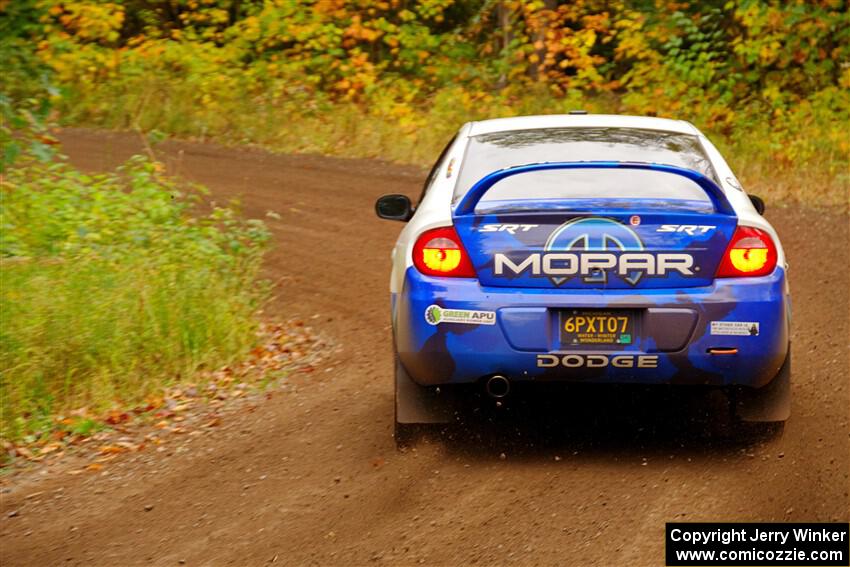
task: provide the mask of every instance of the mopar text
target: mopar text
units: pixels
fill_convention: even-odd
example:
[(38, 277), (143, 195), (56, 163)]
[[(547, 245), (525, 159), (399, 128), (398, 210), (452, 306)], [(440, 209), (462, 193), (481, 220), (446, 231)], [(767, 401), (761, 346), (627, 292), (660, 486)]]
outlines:
[(656, 254), (641, 252), (614, 253), (598, 252), (572, 253), (566, 252), (531, 253), (523, 259), (515, 262), (504, 253), (496, 253), (494, 271), (496, 276), (508, 274), (519, 275), (527, 271), (533, 276), (563, 277), (592, 275), (601, 271), (613, 271), (622, 277), (634, 271), (650, 276), (665, 276), (668, 272), (675, 271), (685, 276), (692, 276), (694, 260), (690, 254), (680, 253), (662, 253)]

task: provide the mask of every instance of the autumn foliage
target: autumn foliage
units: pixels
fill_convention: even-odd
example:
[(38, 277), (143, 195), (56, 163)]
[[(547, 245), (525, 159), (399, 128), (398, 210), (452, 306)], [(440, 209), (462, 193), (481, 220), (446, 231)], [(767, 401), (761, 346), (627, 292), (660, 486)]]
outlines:
[[(589, 110), (680, 117), (720, 137), (746, 181), (767, 185), (779, 196), (799, 199), (803, 180), (841, 202), (850, 148), (846, 133), (850, 112), (850, 18), (846, 2), (840, 0), (703, 2), (599, 0), (158, 0), (7, 0), (0, 8), (12, 16), (8, 36), (23, 40), (63, 92), (60, 107), (64, 121), (260, 143), (285, 150), (376, 156), (425, 164), (462, 121), (530, 112), (558, 112), (578, 106)], [(788, 184), (788, 175), (797, 176), (801, 182)]]

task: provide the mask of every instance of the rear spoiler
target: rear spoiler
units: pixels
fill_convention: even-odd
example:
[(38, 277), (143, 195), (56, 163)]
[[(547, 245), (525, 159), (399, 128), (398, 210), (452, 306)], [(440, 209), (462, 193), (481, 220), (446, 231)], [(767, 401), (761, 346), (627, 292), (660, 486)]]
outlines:
[(548, 162), (518, 166), (499, 170), (489, 174), (476, 182), (461, 200), (455, 210), (455, 215), (463, 215), (472, 214), (484, 194), (498, 182), (508, 177), (528, 172), (567, 169), (628, 169), (658, 171), (682, 176), (694, 181), (707, 194), (718, 213), (730, 216), (735, 216), (735, 212), (721, 188), (714, 182), (703, 174), (693, 170), (670, 165), (651, 163), (595, 161), (582, 161), (578, 162)]

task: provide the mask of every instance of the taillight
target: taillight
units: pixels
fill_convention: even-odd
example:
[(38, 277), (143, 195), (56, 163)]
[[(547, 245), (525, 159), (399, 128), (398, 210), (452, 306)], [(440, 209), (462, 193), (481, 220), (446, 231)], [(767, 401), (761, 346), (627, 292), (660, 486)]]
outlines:
[(729, 244), (716, 274), (717, 278), (730, 277), (763, 276), (771, 273), (775, 268), (777, 261), (777, 250), (770, 236), (760, 229), (750, 227), (738, 226)]
[(413, 254), (414, 264), (419, 271), (425, 275), (454, 277), (476, 277), (476, 274), (468, 256), (454, 228), (450, 227), (442, 227), (427, 231), (421, 235), (414, 245)]

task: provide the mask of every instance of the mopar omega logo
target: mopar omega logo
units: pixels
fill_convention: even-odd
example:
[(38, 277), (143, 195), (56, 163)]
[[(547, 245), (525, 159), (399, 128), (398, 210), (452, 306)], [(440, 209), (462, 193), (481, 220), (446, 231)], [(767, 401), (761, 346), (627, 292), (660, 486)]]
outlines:
[(560, 226), (549, 236), (542, 253), (533, 253), (520, 257), (499, 253), (494, 255), (494, 275), (499, 276), (519, 275), (528, 271), (532, 277), (547, 277), (558, 287), (573, 277), (580, 276), (585, 283), (607, 284), (609, 273), (614, 273), (631, 285), (636, 285), (643, 276), (664, 276), (671, 271), (676, 271), (685, 276), (692, 276), (693, 256), (685, 253), (648, 253), (638, 235), (629, 227), (611, 219), (592, 217), (572, 220)]
[[(619, 250), (624, 252), (631, 250), (644, 250), (643, 243), (634, 231), (626, 226), (607, 218), (584, 218), (565, 223), (551, 234), (544, 248), (545, 252), (566, 251), (584, 251), (603, 252), (609, 250)], [(607, 273), (602, 267), (590, 268), (590, 273), (583, 278), (584, 283), (607, 283)], [(625, 280), (632, 285), (636, 284), (642, 275), (640, 271), (634, 270), (626, 274)], [(561, 285), (569, 277), (549, 277), (557, 285)]]

